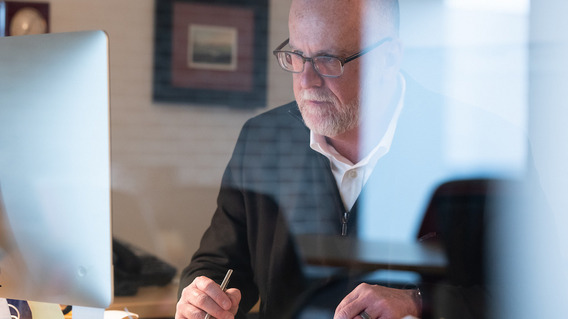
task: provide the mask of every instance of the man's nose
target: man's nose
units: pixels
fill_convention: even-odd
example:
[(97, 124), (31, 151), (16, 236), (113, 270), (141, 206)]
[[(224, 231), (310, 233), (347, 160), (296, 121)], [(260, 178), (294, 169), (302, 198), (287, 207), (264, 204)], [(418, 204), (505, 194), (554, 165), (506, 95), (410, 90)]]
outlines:
[(317, 87), (321, 86), (323, 82), (323, 78), (319, 75), (315, 69), (315, 66), (312, 61), (306, 61), (304, 65), (304, 69), (301, 73), (297, 74), (300, 78), (300, 82), (302, 87), (306, 88), (313, 87)]

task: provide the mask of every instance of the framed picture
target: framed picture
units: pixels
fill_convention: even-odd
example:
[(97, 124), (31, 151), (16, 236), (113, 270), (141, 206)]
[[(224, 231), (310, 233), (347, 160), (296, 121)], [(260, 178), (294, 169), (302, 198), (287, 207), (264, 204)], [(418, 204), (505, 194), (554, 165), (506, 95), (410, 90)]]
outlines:
[(231, 0), (215, 1), (185, 0), (161, 0), (156, 2), (153, 95), (154, 101), (217, 106), (226, 106), (238, 108), (253, 108), (264, 107), (266, 103), (266, 81), (268, 10), (268, 0)]
[(50, 6), (49, 2), (8, 1), (0, 1), (0, 36), (14, 36), (49, 33), (49, 18)]

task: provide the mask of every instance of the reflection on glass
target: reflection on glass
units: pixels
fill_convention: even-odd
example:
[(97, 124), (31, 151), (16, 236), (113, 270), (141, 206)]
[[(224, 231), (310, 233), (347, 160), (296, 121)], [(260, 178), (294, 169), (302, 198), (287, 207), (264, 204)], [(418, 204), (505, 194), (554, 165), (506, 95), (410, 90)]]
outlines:
[[(497, 212), (494, 208), (525, 173), (527, 147), (524, 123), (525, 103), (516, 103), (525, 93), (525, 77), (515, 78), (525, 55), (516, 51), (521, 42), (503, 46), (495, 41), (501, 36), (507, 37), (505, 31), (480, 44), (478, 34), (470, 42), (456, 41), (452, 30), (463, 29), (463, 25), (451, 25), (468, 12), (447, 7), (443, 1), (435, 2), (428, 18), (403, 13), (402, 26), (398, 29), (398, 8), (393, 1), (381, 1), (380, 11), (340, 7), (345, 14), (337, 16), (339, 2), (330, 2), (329, 6), (313, 6), (309, 1), (297, 0), (292, 3), (288, 55), (277, 54), (284, 60), (292, 55), (305, 58), (297, 69), (285, 61), (279, 65), (287, 71), (293, 70), (292, 79), (296, 101), (254, 117), (245, 124), (224, 175), (215, 216), (192, 262), (182, 275), (182, 288), (202, 274), (219, 282), (227, 268), (236, 269), (230, 282), (243, 291), (242, 309), (246, 310), (260, 298), (261, 315), (269, 317), (330, 318), (347, 294), (363, 291), (374, 296), (371, 302), (355, 298), (359, 310), (374, 316), (373, 308), (388, 290), (410, 309), (423, 305), (423, 316), (454, 318), (459, 314), (479, 318), (484, 316), (486, 309), (486, 227)], [(393, 38), (345, 66), (341, 72), (322, 72), (318, 67), (322, 56), (347, 57), (385, 37)], [(462, 73), (473, 54), (487, 59), (478, 74)], [(504, 77), (508, 85), (504, 91), (495, 90), (493, 71), (504, 72), (510, 68), (516, 71)], [(433, 29), (443, 30), (444, 38), (417, 23), (424, 20), (439, 22)], [(471, 11), (468, 22), (485, 23), (484, 15)], [(500, 70), (490, 70), (497, 62), (515, 57)], [(515, 33), (520, 33), (526, 16), (515, 16), (518, 23)], [(421, 29), (420, 43), (410, 31)], [(503, 109), (493, 110), (495, 100), (501, 102)], [(420, 12), (414, 8), (402, 7), (410, 12)]]

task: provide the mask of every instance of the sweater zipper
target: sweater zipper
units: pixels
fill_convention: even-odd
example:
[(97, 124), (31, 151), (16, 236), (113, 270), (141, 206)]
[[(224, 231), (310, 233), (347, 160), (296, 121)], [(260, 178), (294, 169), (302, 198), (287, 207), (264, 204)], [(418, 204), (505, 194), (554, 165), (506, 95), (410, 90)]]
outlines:
[(347, 236), (348, 227), (349, 213), (350, 215), (349, 211), (345, 211), (347, 212), (344, 212), (342, 217), (341, 220), (341, 236)]

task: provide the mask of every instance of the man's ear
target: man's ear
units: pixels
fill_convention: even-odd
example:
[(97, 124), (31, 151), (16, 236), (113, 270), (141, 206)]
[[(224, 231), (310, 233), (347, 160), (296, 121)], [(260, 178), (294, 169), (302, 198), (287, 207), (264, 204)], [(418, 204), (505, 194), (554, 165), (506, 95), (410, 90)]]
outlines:
[(400, 68), (400, 66), (402, 62), (403, 50), (403, 46), (400, 40), (396, 39), (394, 39), (388, 46), (388, 50), (386, 53), (386, 57), (385, 62), (386, 66)]

